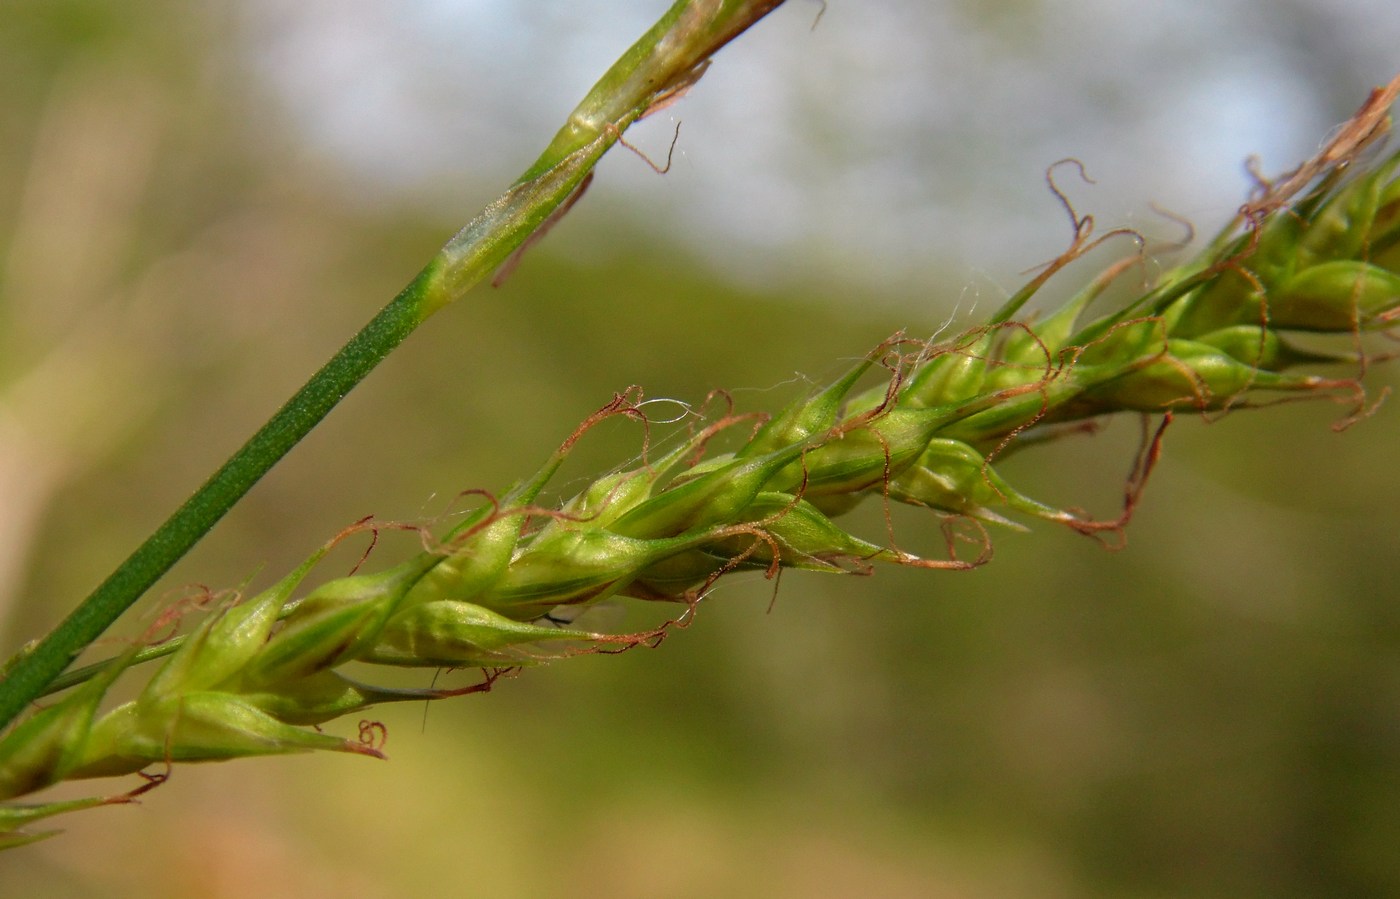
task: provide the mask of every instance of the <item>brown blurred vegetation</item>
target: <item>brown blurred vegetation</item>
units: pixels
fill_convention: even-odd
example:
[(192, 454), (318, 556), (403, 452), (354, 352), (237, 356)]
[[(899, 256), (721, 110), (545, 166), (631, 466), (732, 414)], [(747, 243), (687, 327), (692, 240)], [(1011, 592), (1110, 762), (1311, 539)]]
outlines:
[[(787, 575), (770, 612), (771, 584), (735, 578), (660, 650), (578, 660), (526, 674), (482, 698), (387, 712), (390, 764), (319, 756), (184, 769), (140, 806), (96, 811), (66, 821), (67, 835), (3, 858), (0, 894), (18, 896), (388, 896), (444, 894), (533, 896), (1376, 896), (1400, 894), (1400, 621), (1394, 585), (1400, 481), (1394, 461), (1395, 408), (1336, 436), (1337, 407), (1288, 406), (1172, 427), (1165, 457), (1120, 554), (1050, 528), (998, 535), (995, 562), (969, 575), (883, 570), (871, 579)], [(238, 24), (231, 8), (170, 1), (12, 0), (0, 7), (0, 448), (0, 608), (6, 652), (53, 624), (424, 262), (457, 224), (389, 203), (367, 210), (254, 89), (224, 33)], [(586, 201), (499, 292), (481, 291), (431, 321), (298, 449), (140, 607), (146, 614), (179, 585), (265, 583), (345, 525), (371, 512), (387, 520), (434, 516), (463, 488), (499, 488), (528, 472), (581, 418), (628, 384), (691, 402), (729, 386), (743, 409), (771, 409), (803, 387), (794, 371), (820, 379), (902, 325), (931, 333), (947, 312), (912, 322), (877, 294), (841, 305), (731, 284), (649, 230), (645, 213), (601, 218)], [(1005, 472), (1033, 496), (1112, 512), (1137, 434), (1127, 422), (1096, 439), (1048, 446), (1006, 462)], [(623, 461), (639, 449), (637, 431), (618, 427), (584, 441), (575, 474)], [(911, 549), (934, 540), (926, 518), (899, 519)], [(610, 234), (607, 252), (584, 256), (571, 233)], [(404, 537), (375, 550), (386, 563), (410, 548)]]

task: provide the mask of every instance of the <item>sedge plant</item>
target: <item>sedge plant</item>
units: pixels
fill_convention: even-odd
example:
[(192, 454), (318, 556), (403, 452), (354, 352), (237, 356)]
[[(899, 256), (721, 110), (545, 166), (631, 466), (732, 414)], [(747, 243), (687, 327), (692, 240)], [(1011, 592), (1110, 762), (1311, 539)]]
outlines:
[[(989, 529), (1043, 519), (1103, 539), (1126, 526), (1174, 418), (1189, 412), (1208, 417), (1288, 399), (1323, 398), (1347, 404), (1341, 425), (1372, 411), (1360, 378), (1376, 355), (1370, 339), (1400, 324), (1400, 154), (1380, 152), (1399, 79), (1373, 95), (1317, 156), (1283, 177), (1261, 182), (1236, 217), (1186, 263), (1161, 271), (1125, 302), (1106, 304), (1107, 289), (1148, 270), (1145, 241), (1133, 231), (1094, 235), (1092, 219), (1075, 217), (1071, 247), (979, 326), (942, 341), (892, 335), (830, 384), (770, 414), (736, 409), (722, 394), (669, 442), (646, 440), (636, 460), (593, 479), (562, 504), (544, 501), (547, 487), (575, 446), (598, 421), (621, 416), (652, 426), (640, 388), (624, 390), (581, 423), (533, 475), (500, 492), (469, 491), (466, 512), (442, 534), (421, 527), (422, 549), (398, 564), (301, 588), (338, 536), (272, 587), (251, 597), (202, 596), (176, 608), (116, 657), (45, 681), (39, 690), (68, 690), (31, 713), (0, 738), (0, 799), (17, 800), (63, 781), (140, 773), (143, 783), (117, 796), (2, 807), (0, 841), (13, 846), (47, 835), (20, 829), (51, 815), (135, 797), (163, 780), (175, 764), (322, 750), (382, 757), (382, 727), (362, 714), (379, 703), (439, 699), (488, 690), (499, 677), (544, 661), (658, 645), (673, 628), (688, 625), (718, 579), (745, 570), (773, 577), (785, 569), (860, 575), (883, 563), (939, 570), (971, 569), (990, 558)], [(1120, 517), (1105, 521), (1027, 497), (996, 470), (1000, 458), (1119, 413), (1143, 417), (1145, 436)], [(502, 201), (544, 189), (537, 180), (551, 177), (550, 203), (516, 215), (514, 229), (482, 258), (499, 265), (580, 188), (592, 163), (630, 121), (689, 86), (703, 69), (703, 55), (642, 89), (584, 137), (561, 131), (563, 161), (533, 169)], [(858, 535), (837, 522), (861, 501), (930, 509), (946, 550), (933, 558), (904, 549), (892, 523), (879, 535)], [(1046, 315), (1024, 315), (1027, 303), (1057, 271), (1108, 239), (1128, 240), (1137, 248)], [(592, 629), (584, 612), (607, 600), (669, 603), (677, 611), (656, 627), (626, 634)], [(451, 689), (389, 687), (375, 673), (389, 668), (481, 669), (477, 682)], [(435, 261), (417, 283), (419, 311), (450, 299), (475, 277)], [(155, 663), (135, 698), (112, 708), (103, 703), (117, 677), (146, 662)], [(738, 4), (679, 4), (668, 27), (712, 21)], [(493, 228), (489, 212), (449, 246), (449, 256)], [(191, 607), (206, 613), (181, 637), (166, 633)], [(321, 727), (342, 717), (360, 721), (347, 737)], [(28, 656), (9, 668), (9, 693), (24, 664)], [(754, 18), (777, 4), (750, 4)], [(367, 520), (346, 533), (380, 528)], [(714, 18), (693, 19), (707, 5)]]

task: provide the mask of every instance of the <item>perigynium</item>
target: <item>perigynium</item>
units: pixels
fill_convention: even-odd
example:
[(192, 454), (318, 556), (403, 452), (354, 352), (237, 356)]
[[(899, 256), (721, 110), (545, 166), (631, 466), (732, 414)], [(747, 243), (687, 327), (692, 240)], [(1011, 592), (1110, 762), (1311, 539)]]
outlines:
[[(152, 771), (135, 791), (106, 799), (9, 807), (0, 814), (0, 842), (14, 846), (45, 835), (20, 832), (21, 825), (60, 812), (131, 797), (163, 779), (172, 764), (322, 749), (380, 757), (380, 727), (363, 720), (353, 737), (332, 736), (317, 726), (385, 702), (444, 698), (488, 689), (500, 674), (551, 659), (658, 644), (671, 627), (686, 624), (718, 578), (740, 570), (867, 573), (877, 562), (948, 570), (971, 568), (990, 557), (986, 525), (1014, 525), (1014, 516), (1044, 519), (1098, 536), (1126, 525), (1174, 413), (1216, 415), (1285, 398), (1328, 398), (1347, 404), (1342, 425), (1371, 410), (1358, 377), (1375, 357), (1364, 337), (1400, 325), (1400, 153), (1378, 157), (1399, 79), (1371, 99), (1316, 157), (1275, 182), (1262, 182), (1236, 218), (1187, 263), (1164, 271), (1127, 304), (1090, 314), (1109, 284), (1148, 269), (1145, 241), (1128, 231), (1138, 249), (1039, 321), (1016, 316), (1052, 274), (1096, 245), (1091, 220), (1076, 218), (1074, 244), (985, 323), (943, 342), (894, 335), (830, 385), (769, 416), (724, 410), (700, 419), (666, 452), (645, 448), (637, 463), (596, 478), (566, 503), (546, 507), (539, 497), (574, 445), (597, 422), (616, 415), (648, 422), (639, 389), (622, 392), (582, 423), (535, 475), (499, 495), (472, 491), (473, 510), (441, 537), (423, 531), (423, 551), (386, 571), (334, 579), (292, 598), (329, 545), (272, 588), (248, 599), (219, 601), (184, 638), (136, 640), (124, 655), (74, 674), (71, 693), (32, 714), (0, 740), (0, 798), (13, 799), (65, 780)], [(1103, 522), (1026, 497), (995, 470), (997, 458), (1088, 420), (1123, 412), (1161, 418), (1144, 443), (1121, 518)], [(866, 499), (930, 508), (941, 516), (947, 554), (927, 559), (900, 549), (892, 528), (876, 541), (847, 532), (833, 519)], [(570, 625), (580, 610), (617, 596), (678, 603), (681, 612), (658, 628), (631, 634), (602, 634)], [(482, 680), (463, 689), (391, 689), (346, 674), (349, 665), (483, 669)], [(135, 662), (165, 657), (136, 698), (107, 711), (100, 705), (112, 682)], [(1338, 345), (1324, 352), (1294, 345), (1299, 331), (1336, 335)], [(1340, 363), (1351, 369), (1329, 377), (1312, 369)], [(738, 448), (715, 452), (722, 434)]]

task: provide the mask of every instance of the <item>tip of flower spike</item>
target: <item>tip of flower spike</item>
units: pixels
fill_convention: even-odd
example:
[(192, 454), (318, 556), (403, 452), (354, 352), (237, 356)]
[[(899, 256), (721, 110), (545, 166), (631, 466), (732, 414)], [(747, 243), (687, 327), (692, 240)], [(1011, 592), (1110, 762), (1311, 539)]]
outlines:
[(1374, 89), (1354, 115), (1335, 130), (1331, 138), (1321, 151), (1292, 171), (1271, 181), (1258, 176), (1258, 195), (1241, 210), (1244, 216), (1256, 220), (1284, 206), (1317, 179), (1330, 171), (1338, 170), (1353, 161), (1369, 146), (1389, 130), (1390, 110), (1400, 96), (1400, 75), (1387, 84)]

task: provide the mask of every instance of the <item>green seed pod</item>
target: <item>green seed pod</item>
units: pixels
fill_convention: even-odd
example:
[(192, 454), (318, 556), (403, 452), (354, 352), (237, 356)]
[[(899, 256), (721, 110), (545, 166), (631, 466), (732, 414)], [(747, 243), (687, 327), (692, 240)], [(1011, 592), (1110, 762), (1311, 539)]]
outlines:
[(426, 667), (513, 667), (538, 661), (540, 655), (530, 651), (534, 644), (553, 641), (599, 639), (599, 635), (513, 620), (481, 606), (463, 602), (441, 601), (406, 610), (392, 618), (380, 633), (377, 642), (360, 659), (364, 661), (399, 666)]
[(92, 723), (100, 697), (133, 658), (137, 646), (61, 702), (21, 723), (0, 745), (0, 796), (19, 795), (67, 778), (99, 775), (104, 772), (129, 773), (164, 758), (130, 751), (130, 743), (142, 740), (141, 729), (158, 729), (148, 710), (162, 708), (182, 697), (239, 676), (247, 663), (262, 649), (282, 607), (291, 592), (323, 554), (321, 550), (284, 580), (246, 604), (232, 606), (210, 616), (180, 647), (149, 682), (138, 699)]
[(735, 455), (744, 458), (749, 458), (774, 452), (788, 446), (801, 443), (827, 432), (836, 422), (845, 399), (859, 379), (885, 350), (884, 344), (832, 384), (816, 393), (804, 401), (790, 405), (762, 426), (752, 439)]
[[(1400, 178), (1396, 178), (1385, 185), (1378, 203), (1378, 208), (1374, 219), (1366, 256), (1372, 263), (1391, 271), (1400, 270)], [(1394, 162), (1400, 166), (1400, 157), (1395, 157)]]
[(1359, 307), (1362, 322), (1396, 303), (1384, 299), (1383, 279), (1327, 268), (1367, 260), (1386, 270), (1400, 262), (1393, 231), (1400, 214), (1400, 181), (1391, 179), (1400, 159), (1395, 157), (1340, 188), (1325, 178), (1313, 192), (1268, 218), (1253, 237), (1245, 235), (1221, 247), (1216, 258), (1221, 262), (1232, 260), (1249, 275), (1232, 266), (1218, 273), (1211, 282), (1191, 295), (1171, 333), (1190, 338), (1233, 325), (1263, 323), (1266, 295), (1268, 319), (1274, 327), (1334, 331), (1351, 330), (1351, 308)]
[(266, 685), (289, 683), (349, 660), (373, 642), (380, 627), (398, 607), (400, 601), (425, 572), (439, 561), (431, 555), (422, 555), (382, 573), (341, 578), (321, 585), (299, 604), (262, 650), (245, 668), (242, 680), (247, 689), (256, 689)]
[(1082, 348), (1075, 360), (1075, 370), (1105, 365), (1123, 366), (1135, 359), (1150, 358), (1160, 354), (1166, 344), (1167, 332), (1164, 323), (1159, 319), (1150, 317), (1124, 323), (1108, 331), (1100, 339)]
[[(844, 560), (901, 561), (907, 557), (854, 536), (837, 526), (811, 503), (783, 493), (769, 492), (760, 495), (746, 512), (746, 519), (772, 538), (779, 552), (779, 559), (784, 567), (817, 571), (845, 571), (839, 563)], [(723, 560), (748, 552), (747, 564), (766, 568), (773, 560), (773, 546), (757, 535), (742, 533), (726, 537), (707, 545), (704, 550)]]
[(517, 546), (526, 516), (522, 514), (509, 514), (489, 522), (476, 531), (459, 534), (454, 540), (450, 554), (423, 557), (436, 560), (408, 589), (399, 606), (407, 607), (439, 601), (447, 598), (470, 599), (485, 592), (503, 576)]
[(288, 683), (276, 685), (275, 689), (243, 692), (239, 694), (247, 704), (287, 724), (301, 726), (318, 725), (336, 718), (362, 711), (373, 705), (387, 702), (433, 698), (433, 691), (397, 690), (374, 687), (358, 683), (335, 671), (323, 671)]
[(871, 413), (888, 403), (889, 397), (889, 383), (885, 382), (863, 390), (851, 397), (844, 406), (838, 418), (850, 418), (854, 416)]
[(133, 773), (153, 764), (168, 762), (211, 761), (250, 756), (329, 750), (381, 756), (373, 747), (286, 724), (261, 710), (239, 695), (219, 692), (202, 692), (169, 697), (158, 702), (138, 701), (124, 704), (95, 723), (83, 748), (82, 756), (66, 774), (68, 778), (102, 777)]
[(1288, 364), (1288, 354), (1281, 338), (1276, 332), (1257, 325), (1238, 325), (1217, 330), (1195, 339), (1200, 344), (1213, 347), (1239, 361), (1260, 369), (1279, 370)]
[(546, 524), (545, 531), (564, 527), (577, 523), (596, 528), (606, 527), (618, 518), (650, 497), (656, 483), (667, 469), (662, 468), (642, 468), (616, 472), (597, 479), (589, 487), (560, 509), (560, 516)]
[(1242, 323), (1258, 323), (1263, 305), (1257, 285), (1249, 281), (1237, 271), (1227, 270), (1216, 275), (1207, 283), (1191, 290), (1176, 300), (1163, 318), (1169, 323), (1171, 336), (1190, 339)]
[(1372, 263), (1383, 269), (1394, 272), (1400, 272), (1400, 223), (1397, 223), (1385, 241), (1379, 241), (1372, 249), (1370, 257)]
[(807, 453), (799, 464), (785, 469), (772, 485), (779, 490), (794, 493), (805, 483), (803, 495), (815, 497), (854, 492), (895, 477), (917, 458), (937, 430), (950, 420), (952, 413), (948, 406), (917, 409), (895, 408), (874, 418), (867, 423), (843, 432)]
[[(746, 511), (744, 524), (753, 524), (756, 531), (729, 534), (699, 547), (672, 555), (648, 566), (638, 575), (633, 593), (644, 598), (677, 598), (721, 571), (731, 567), (767, 569), (772, 564), (775, 544), (783, 567), (824, 572), (844, 572), (850, 569), (841, 563), (852, 560), (904, 562), (914, 558), (860, 539), (840, 529), (814, 504), (785, 493), (766, 492), (759, 495)], [(759, 532), (773, 539), (771, 545)]]
[(1238, 324), (1260, 324), (1264, 317), (1265, 295), (1262, 290), (1286, 280), (1294, 271), (1299, 240), (1306, 227), (1305, 223), (1291, 215), (1280, 215), (1269, 219), (1259, 233), (1258, 242), (1250, 252), (1247, 243), (1236, 242), (1222, 252), (1221, 259), (1238, 258), (1240, 253), (1246, 254), (1236, 266), (1229, 266), (1215, 273), (1203, 284), (1180, 298), (1170, 316), (1172, 336), (1193, 339), (1200, 335)]
[(997, 329), (988, 329), (980, 333), (975, 332), (968, 340), (954, 342), (933, 348), (932, 357), (919, 365), (907, 379), (900, 392), (899, 403), (901, 407), (912, 409), (930, 408), (965, 401), (981, 393), (986, 379), (988, 362)]
[(548, 541), (535, 542), (514, 560), (507, 575), (491, 590), (479, 599), (480, 605), (518, 621), (535, 620), (559, 605), (589, 603), (606, 597), (627, 585), (639, 571), (667, 557), (702, 544), (709, 536), (703, 532), (678, 537), (649, 540), (625, 536), (604, 530), (578, 530), (556, 532)]
[(1007, 325), (1005, 338), (997, 353), (997, 361), (989, 367), (986, 388), (992, 390), (1014, 386), (1036, 381), (1044, 377), (1047, 368), (1057, 364), (1061, 353), (1067, 346), (1085, 307), (1102, 292), (1106, 283), (1092, 285), (1075, 296), (1040, 322), (1036, 322), (1031, 326)]
[(1213, 332), (1196, 339), (1199, 343), (1215, 347), (1230, 356), (1248, 365), (1272, 371), (1281, 371), (1301, 364), (1334, 363), (1353, 361), (1351, 356), (1308, 351), (1293, 345), (1275, 331), (1255, 325), (1239, 325)]
[(400, 702), (421, 702), (455, 696), (468, 692), (482, 692), (489, 688), (489, 683), (466, 689), (424, 689), (383, 687), (359, 682), (334, 671), (324, 671), (300, 680), (293, 684), (274, 690), (241, 694), (248, 704), (288, 724), (304, 726), (321, 724), (332, 719), (364, 711), (372, 706)]
[(1245, 254), (1239, 261), (1252, 273), (1259, 283), (1267, 286), (1279, 283), (1292, 275), (1305, 260), (1300, 258), (1300, 250), (1312, 225), (1311, 218), (1318, 206), (1319, 194), (1299, 199), (1287, 213), (1270, 215), (1259, 229), (1251, 250), (1248, 241), (1238, 248)]
[(1393, 159), (1345, 185), (1326, 200), (1307, 220), (1307, 226), (1299, 240), (1297, 272), (1320, 262), (1365, 258), (1369, 242), (1376, 236), (1377, 216), (1387, 202), (1387, 189), (1395, 184), (1386, 180), (1395, 170), (1397, 159)]
[[(640, 468), (620, 471), (599, 478), (562, 507), (559, 514), (548, 522), (535, 537), (536, 541), (549, 538), (555, 531), (584, 528), (589, 529), (608, 528), (621, 517), (652, 497), (656, 484), (685, 458), (693, 454), (706, 436), (697, 434), (654, 463)], [(693, 469), (685, 474), (686, 479), (696, 476), (704, 471)], [(467, 599), (471, 597), (460, 595), (454, 598)]]
[[(1035, 384), (1033, 389), (1023, 389), (1013, 393), (1001, 391), (989, 394), (959, 410), (939, 432), (939, 436), (977, 445), (998, 441), (1015, 430), (1040, 420), (1058, 420), (1055, 416), (1063, 410), (1072, 412), (1075, 399), (1087, 389), (1121, 374), (1122, 366), (1117, 364), (1089, 365), (1080, 363), (1057, 371), (1046, 381)], [(1072, 413), (1069, 417), (1081, 417)]]
[(99, 674), (50, 707), (41, 710), (20, 723), (0, 740), (0, 800), (30, 793), (64, 780), (80, 760), (102, 698), (122, 671), (127, 667), (139, 646), (134, 646)]
[(1269, 294), (1269, 320), (1274, 327), (1285, 329), (1336, 332), (1346, 333), (1356, 328), (1381, 328), (1393, 326), (1396, 321), (1384, 317), (1400, 307), (1400, 276), (1369, 263), (1352, 261), (1335, 261), (1309, 267)]
[(801, 442), (760, 456), (735, 458), (718, 467), (673, 486), (629, 511), (612, 525), (611, 530), (621, 536), (641, 538), (663, 538), (734, 521), (778, 472), (802, 455), (809, 445)]
[(184, 692), (202, 691), (219, 687), (235, 676), (242, 675), (249, 662), (262, 651), (291, 594), (328, 550), (322, 547), (287, 577), (251, 600), (230, 606), (209, 615), (160, 668), (142, 692), (142, 698), (152, 701)]
[[(447, 599), (469, 600), (485, 591), (503, 575), (515, 550), (528, 515), (523, 511), (509, 511), (500, 515), (494, 502), (473, 512), (447, 535), (444, 541), (446, 551), (429, 556), (436, 560), (410, 587), (399, 603), (404, 607)], [(563, 461), (567, 449), (561, 448), (531, 478), (509, 491), (500, 508), (518, 510), (532, 503)]]
[(619, 590), (619, 594), (651, 600), (680, 600), (694, 587), (705, 582), (725, 568), (730, 561), (700, 547), (683, 551), (652, 563), (642, 570), (634, 580)]
[(21, 723), (0, 742), (0, 799), (7, 799), (39, 790), (63, 780), (75, 750), (83, 745), (100, 697), (100, 693), (82, 703), (71, 697), (57, 705), (40, 711)]
[(961, 514), (1019, 529), (1025, 528), (994, 512), (993, 507), (1003, 507), (1051, 521), (1066, 522), (1073, 520), (1073, 516), (1033, 500), (1015, 490), (987, 464), (983, 455), (967, 444), (956, 440), (938, 438), (931, 441), (917, 463), (890, 484), (889, 496), (897, 501), (924, 505), (956, 514)]
[(1174, 408), (1217, 409), (1250, 390), (1315, 390), (1325, 382), (1315, 376), (1297, 377), (1257, 369), (1227, 355), (1210, 345), (1179, 339), (1168, 341), (1168, 352), (1159, 356), (1108, 382), (1087, 390), (1083, 396), (1091, 406), (1097, 405), (1100, 411), (1131, 410), (1153, 412)]

